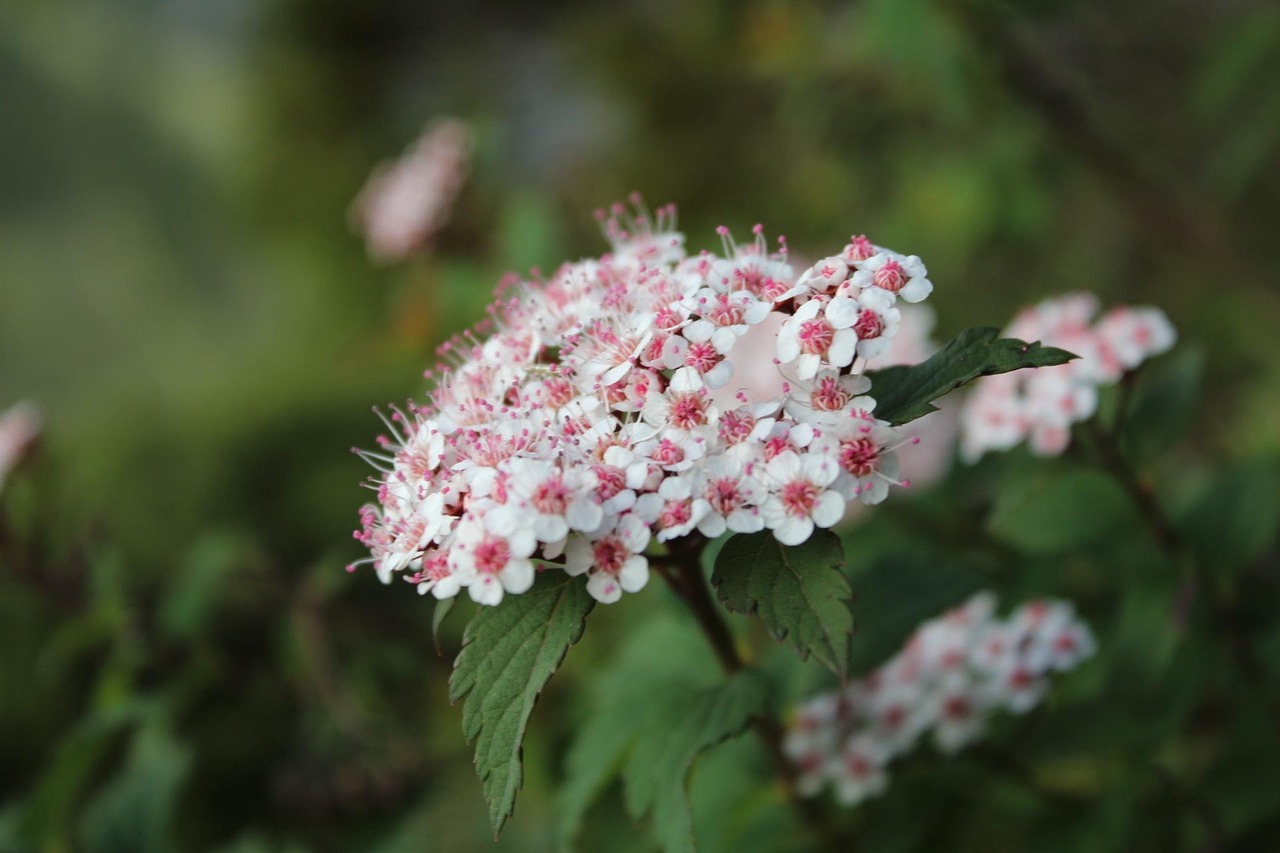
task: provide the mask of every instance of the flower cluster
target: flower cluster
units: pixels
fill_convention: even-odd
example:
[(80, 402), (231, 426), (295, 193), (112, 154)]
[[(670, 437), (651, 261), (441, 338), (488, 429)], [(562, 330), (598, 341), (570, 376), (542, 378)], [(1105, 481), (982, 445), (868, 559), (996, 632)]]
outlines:
[(1006, 331), (1006, 335), (1065, 349), (1081, 358), (1059, 366), (1021, 370), (980, 380), (967, 399), (961, 415), (961, 449), (965, 459), (974, 460), (991, 450), (1008, 450), (1025, 439), (1039, 455), (1059, 455), (1069, 445), (1071, 425), (1091, 418), (1097, 408), (1098, 388), (1115, 382), (1146, 359), (1169, 350), (1177, 339), (1175, 330), (1161, 310), (1151, 307), (1116, 307), (1094, 321), (1099, 308), (1097, 298), (1089, 293), (1074, 293), (1051, 299), (1022, 311)]
[(42, 430), (42, 419), (38, 408), (32, 403), (24, 401), (16, 404), (0, 415), (0, 490), (2, 490), (10, 471), (23, 461), (37, 441)]
[(995, 618), (995, 598), (989, 593), (980, 593), (961, 606), (920, 626), (898, 654), (867, 677), (842, 690), (813, 699), (796, 710), (783, 747), (798, 768), (800, 792), (812, 796), (831, 783), (838, 801), (849, 807), (883, 792), (888, 785), (888, 763), (912, 750), (923, 735), (931, 731), (937, 748), (951, 754), (983, 736), (987, 719), (998, 709), (1023, 714), (1040, 702), (1048, 688), (1050, 674), (1071, 669), (1096, 651), (1094, 637), (1067, 602), (1036, 601), (1024, 605), (1004, 621)]
[[(364, 507), (357, 537), (371, 552), (367, 560), (386, 583), (398, 572), (440, 599), (466, 588), (473, 599), (487, 605), (528, 589), (539, 567), (587, 576), (587, 589), (602, 603), (643, 588), (648, 577), (647, 547), (686, 536), (769, 530), (783, 544), (797, 544), (843, 517), (847, 502), (879, 503), (899, 480), (895, 449), (904, 442), (886, 422), (877, 419), (864, 364), (885, 351), (901, 323), (897, 300), (920, 301), (933, 289), (920, 259), (879, 248), (862, 236), (797, 276), (787, 262), (785, 243), (771, 253), (758, 225), (752, 242), (739, 246), (722, 227), (723, 254), (687, 255), (670, 206), (651, 216), (633, 198), (634, 212), (619, 205), (599, 217), (613, 250), (603, 257), (567, 264), (545, 279), (504, 281), (483, 330), (445, 344), (428, 404), (392, 410), (380, 451), (362, 453), (380, 472), (371, 482), (378, 500)], [(763, 325), (774, 328), (769, 369), (779, 377), (775, 393), (748, 395), (753, 378), (735, 375), (735, 359), (750, 328)]]
[(454, 119), (442, 119), (431, 123), (410, 149), (397, 161), (377, 167), (353, 204), (352, 217), (365, 237), (369, 254), (376, 260), (384, 263), (404, 260), (430, 240), (448, 221), (456, 197), (466, 177), (471, 135), (466, 125)]

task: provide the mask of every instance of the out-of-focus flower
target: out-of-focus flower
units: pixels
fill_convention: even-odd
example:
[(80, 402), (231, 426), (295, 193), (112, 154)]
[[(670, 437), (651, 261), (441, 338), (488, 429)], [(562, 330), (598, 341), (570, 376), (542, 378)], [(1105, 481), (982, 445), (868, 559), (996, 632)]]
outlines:
[[(923, 298), (930, 289), (919, 262), (855, 240), (843, 253), (797, 278), (782, 248), (771, 253), (759, 225), (751, 242), (739, 246), (722, 227), (724, 254), (687, 255), (670, 206), (652, 216), (633, 198), (634, 212), (620, 205), (599, 216), (613, 251), (599, 258), (566, 264), (544, 281), (507, 280), (490, 313), (487, 339), (471, 333), (445, 345), (429, 404), (392, 410), (380, 451), (362, 453), (380, 472), (370, 483), (378, 499), (364, 508), (356, 538), (369, 549), (368, 562), (385, 583), (398, 573), (439, 599), (467, 592), (484, 605), (527, 590), (537, 569), (588, 575), (586, 590), (603, 603), (640, 590), (649, 578), (646, 546), (687, 536), (770, 530), (781, 543), (796, 545), (839, 520), (848, 502), (879, 503), (898, 480), (896, 451), (904, 442), (896, 429), (876, 418), (860, 343), (875, 342), (874, 352), (887, 351), (900, 328), (897, 293)], [(895, 274), (855, 277), (870, 257)], [(760, 376), (739, 375), (758, 352), (765, 356)], [(853, 300), (830, 320), (827, 311), (840, 299)]]
[(991, 714), (1003, 710), (1022, 715), (1039, 703), (1048, 690), (1050, 674), (1073, 668), (1097, 650), (1092, 634), (1067, 602), (1040, 600), (1027, 603), (1003, 621), (995, 617), (995, 598), (983, 592), (956, 609), (919, 626), (901, 651), (875, 671), (838, 692), (820, 695), (796, 708), (784, 744), (785, 753), (797, 764), (800, 793), (812, 796), (831, 784), (840, 803), (851, 806), (885, 791), (890, 762), (912, 751), (921, 738), (930, 733), (937, 749), (950, 755), (982, 737)]
[(0, 418), (0, 490), (2, 490), (10, 472), (24, 460), (36, 442), (43, 428), (43, 421), (38, 408), (32, 402), (22, 401), (9, 408)]
[(466, 178), (472, 136), (466, 124), (447, 118), (433, 121), (399, 160), (377, 166), (353, 204), (352, 219), (364, 236), (370, 256), (378, 262), (389, 263), (403, 260), (422, 248), (448, 221), (457, 195)]
[(1100, 387), (1112, 384), (1143, 361), (1170, 349), (1176, 341), (1176, 332), (1164, 313), (1157, 308), (1120, 306), (1093, 320), (1099, 308), (1097, 298), (1091, 293), (1073, 293), (1044, 301), (1019, 313), (1005, 334), (1074, 352), (1080, 358), (1066, 364), (984, 378), (971, 390), (961, 413), (961, 448), (963, 457), (973, 461), (989, 451), (1007, 450), (1026, 439), (1034, 453), (1047, 456), (1061, 454), (1070, 443), (1072, 425), (1094, 416)]

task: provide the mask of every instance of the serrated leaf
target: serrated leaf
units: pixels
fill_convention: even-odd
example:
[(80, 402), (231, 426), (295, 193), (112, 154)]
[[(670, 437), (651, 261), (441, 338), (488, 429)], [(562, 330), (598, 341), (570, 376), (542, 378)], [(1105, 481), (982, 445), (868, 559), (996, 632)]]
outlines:
[(1064, 350), (1010, 338), (999, 338), (999, 330), (987, 327), (967, 329), (927, 360), (917, 365), (892, 367), (869, 373), (872, 383), (871, 395), (877, 400), (875, 416), (896, 425), (907, 423), (937, 410), (931, 402), (982, 376), (999, 374), (1021, 369), (1062, 364), (1078, 357)]
[(584, 688), (589, 697), (582, 723), (574, 727), (574, 738), (565, 762), (565, 780), (559, 791), (557, 830), (562, 849), (573, 849), (587, 812), (621, 770), (624, 759), (643, 727), (664, 723), (636, 713), (637, 709), (673, 703), (719, 683), (719, 670), (703, 636), (689, 619), (677, 618), (678, 614), (660, 611), (628, 632), (617, 648), (611, 650), (608, 668), (598, 673)]
[(450, 702), (464, 699), (463, 724), (466, 741), (476, 743), (475, 763), (489, 807), (491, 823), (497, 835), (511, 814), (522, 779), (521, 746), (530, 715), (538, 696), (572, 645), (580, 638), (585, 626), (584, 620), (594, 604), (581, 579), (549, 571), (540, 575), (527, 593), (506, 597), (500, 606), (482, 608), (465, 630), (463, 648), (457, 659), (450, 683)]
[(850, 639), (854, 626), (851, 604), (851, 589), (842, 569), (844, 562), (842, 545), (838, 537), (826, 530), (818, 530), (805, 542), (796, 546), (783, 546), (768, 532), (733, 535), (718, 554), (711, 580), (719, 598), (730, 611), (757, 615), (777, 640), (787, 642), (803, 660), (811, 654), (842, 679), (847, 675)]
[(736, 675), (726, 683), (683, 696), (655, 707), (651, 718), (654, 722), (636, 740), (624, 771), (625, 795), (628, 810), (636, 821), (651, 815), (659, 842), (665, 851), (692, 851), (694, 847), (692, 819), (688, 801), (689, 775), (695, 760), (701, 752), (744, 731), (753, 716), (763, 711), (768, 691), (767, 684), (758, 673), (748, 670)]

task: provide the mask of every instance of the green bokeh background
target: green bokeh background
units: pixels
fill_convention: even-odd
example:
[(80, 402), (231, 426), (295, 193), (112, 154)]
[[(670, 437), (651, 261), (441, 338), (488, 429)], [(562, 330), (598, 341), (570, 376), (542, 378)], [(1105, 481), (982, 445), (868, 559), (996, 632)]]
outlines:
[[(715, 225), (784, 233), (798, 256), (831, 254), (855, 231), (925, 257), (934, 281), (940, 339), (971, 325), (1003, 325), (1018, 306), (1073, 288), (1163, 307), (1205, 365), (1174, 452), (1142, 462), (1169, 506), (1195, 517), (1211, 493), (1261, 506), (1257, 577), (1220, 583), (1260, 611), (1243, 630), (1261, 646), (1262, 671), (1213, 687), (1233, 699), (1215, 703), (1197, 673), (1213, 669), (1220, 624), (1139, 660), (1140, 677), (1105, 664), (1064, 689), (1130, 720), (1190, 699), (1168, 731), (1099, 734), (1064, 710), (1055, 721), (1081, 750), (1043, 760), (1076, 801), (1062, 812), (971, 764), (935, 762), (894, 789), (867, 822), (902, 828), (877, 848), (1048, 849), (1169, 849), (1155, 828), (1176, 799), (1178, 844), (1212, 840), (1201, 797), (1234, 844), (1277, 837), (1275, 667), (1276, 554), (1267, 537), (1280, 437), (1280, 287), (1280, 9), (1272, 2), (1019, 2), (531, 2), (415, 3), (402, 0), (12, 0), (0, 9), (0, 407), (29, 398), (43, 409), (48, 427), (38, 455), (0, 493), (0, 850), (490, 850), (484, 807), (431, 637), (428, 602), (346, 572), (365, 467), (347, 451), (378, 433), (370, 407), (416, 394), (436, 343), (480, 317), (499, 275), (602, 250), (591, 211), (638, 188), (652, 202), (676, 201), (693, 247), (713, 246)], [(453, 221), (426, 255), (391, 268), (372, 265), (348, 222), (348, 206), (374, 165), (402, 150), (429, 118), (448, 113), (473, 124), (475, 159)], [(1083, 555), (1039, 554), (985, 582), (1013, 595), (1076, 592), (1093, 605), (1102, 638), (1148, 651), (1159, 645), (1168, 589), (1138, 532)], [(588, 638), (535, 713), (523, 799), (499, 849), (553, 849), (554, 792), (587, 687), (627, 638), (672, 603), (657, 589), (594, 616)], [(956, 476), (938, 496), (913, 498), (850, 536), (851, 553), (881, 563), (929, 519), (978, 549), (948, 508), (1008, 477), (1051, 476), (1052, 470), (1020, 457)], [(615, 790), (595, 814), (583, 849), (647, 849), (622, 819)], [(751, 810), (727, 783), (697, 783), (695, 814)], [(1131, 769), (1136, 755), (1169, 757), (1176, 784)], [(925, 576), (902, 593), (938, 592), (940, 608), (964, 592)], [(737, 779), (733, 755), (709, 759), (698, 780)], [(709, 850), (740, 845), (712, 820), (699, 826)], [(853, 569), (872, 601), (891, 599), (873, 571)], [(877, 614), (862, 610), (860, 629), (874, 639)]]

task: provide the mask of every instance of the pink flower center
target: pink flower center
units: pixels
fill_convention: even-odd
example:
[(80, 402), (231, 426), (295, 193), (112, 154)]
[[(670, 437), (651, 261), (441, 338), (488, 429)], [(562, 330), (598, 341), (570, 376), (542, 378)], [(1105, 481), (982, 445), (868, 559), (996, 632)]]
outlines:
[(1024, 668), (1018, 667), (1011, 672), (1008, 679), (1008, 684), (1011, 689), (1023, 689), (1029, 686), (1033, 682), (1033, 678), (1030, 672)]
[(474, 558), (477, 571), (483, 574), (497, 574), (507, 565), (510, 559), (510, 550), (508, 542), (500, 537), (489, 537), (477, 544), (474, 551)]
[(718, 326), (727, 326), (738, 325), (743, 322), (743, 311), (741, 307), (730, 302), (726, 295), (720, 295), (713, 309), (703, 314), (708, 320)]
[(842, 468), (856, 477), (866, 477), (874, 473), (877, 469), (880, 448), (870, 438), (860, 438), (841, 442), (840, 446), (839, 461)]
[(894, 260), (888, 260), (873, 275), (873, 282), (876, 286), (893, 293), (900, 291), (907, 283), (908, 277), (898, 262)]
[(678, 326), (682, 321), (681, 315), (670, 307), (666, 305), (656, 313), (654, 320), (655, 326), (660, 329), (668, 331)]
[(873, 256), (876, 253), (874, 247), (868, 238), (864, 235), (860, 235), (852, 238), (851, 242), (846, 249), (844, 256), (846, 261), (855, 262), (866, 260)]
[(558, 475), (540, 483), (534, 490), (531, 500), (535, 508), (542, 514), (562, 514), (567, 506), (569, 498), (569, 491), (564, 482)]
[(670, 419), (672, 424), (683, 429), (688, 429), (706, 423), (705, 410), (708, 402), (700, 395), (695, 393), (677, 395), (670, 403)]
[(691, 501), (671, 501), (667, 503), (659, 519), (660, 528), (666, 529), (680, 527), (688, 523), (692, 516)]
[(625, 488), (625, 472), (615, 466), (599, 465), (593, 468), (597, 481), (596, 496), (601, 500), (607, 500), (615, 496)]
[(892, 705), (883, 712), (882, 721), (886, 728), (893, 730), (897, 730), (905, 723), (907, 715), (906, 709), (901, 705)]
[(739, 492), (738, 483), (734, 480), (727, 477), (711, 482), (707, 495), (708, 501), (717, 512), (722, 515), (728, 515), (740, 507), (742, 503), (742, 497)]
[(821, 411), (838, 411), (849, 401), (849, 395), (840, 385), (836, 377), (827, 376), (821, 379), (811, 395), (811, 401), (814, 409)]
[(943, 704), (942, 711), (945, 718), (952, 720), (962, 720), (966, 719), (971, 715), (972, 707), (970, 702), (967, 697), (958, 695), (948, 696)]
[(796, 480), (784, 485), (779, 496), (787, 514), (799, 517), (804, 517), (808, 516), (816, 504), (819, 494), (818, 488), (808, 481)]
[(652, 455), (652, 459), (660, 465), (671, 465), (681, 463), (685, 458), (685, 451), (678, 445), (669, 439), (663, 438), (659, 443)]
[(880, 337), (884, 329), (884, 321), (878, 313), (869, 309), (863, 309), (859, 314), (857, 321), (853, 327), (860, 340), (870, 340)]
[(595, 542), (593, 548), (593, 562), (596, 570), (616, 577), (630, 555), (630, 553), (617, 537), (609, 536)]
[(740, 443), (749, 437), (755, 426), (755, 419), (744, 412), (728, 411), (721, 417), (718, 431), (721, 438), (726, 444), (732, 445)]
[(692, 343), (686, 353), (685, 364), (701, 374), (705, 374), (716, 366), (720, 361), (722, 357), (710, 342)]
[(871, 775), (874, 771), (874, 765), (863, 755), (857, 752), (846, 755), (845, 760), (846, 767), (850, 775), (856, 778), (865, 778)]
[(798, 335), (799, 341), (802, 351), (808, 354), (824, 355), (832, 344), (835, 332), (831, 325), (823, 318), (816, 318), (802, 322)]

